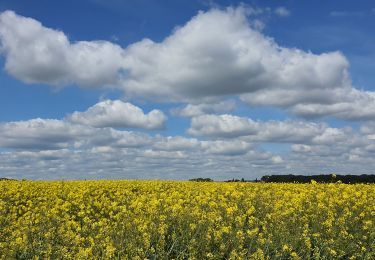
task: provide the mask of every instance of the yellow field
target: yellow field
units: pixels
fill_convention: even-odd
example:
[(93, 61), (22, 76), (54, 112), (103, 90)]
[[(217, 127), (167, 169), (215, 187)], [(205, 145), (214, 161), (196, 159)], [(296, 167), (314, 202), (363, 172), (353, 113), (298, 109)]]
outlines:
[(346, 259), (375, 259), (375, 185), (311, 184), (220, 183), (165, 182), (161, 181), (89, 181), (61, 182), (2, 181), (0, 185), (0, 259), (46, 259), (90, 259), (94, 258), (111, 259), (323, 259), (341, 258)]

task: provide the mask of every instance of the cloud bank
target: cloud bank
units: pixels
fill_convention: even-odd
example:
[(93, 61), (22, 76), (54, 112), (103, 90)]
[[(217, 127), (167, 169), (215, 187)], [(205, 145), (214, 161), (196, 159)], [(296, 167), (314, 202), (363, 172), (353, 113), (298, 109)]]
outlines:
[[(38, 21), (18, 15), (11, 11), (6, 11), (0, 14), (0, 36), (2, 53), (5, 57), (5, 68), (8, 73), (27, 83), (43, 83), (60, 86), (73, 83), (86, 87), (97, 87), (110, 86), (123, 90), (128, 97), (140, 97), (153, 100), (196, 103), (205, 103), (213, 99), (236, 95), (251, 106), (271, 106), (281, 108), (293, 114), (306, 118), (332, 116), (347, 120), (366, 120), (375, 118), (375, 96), (373, 92), (358, 90), (352, 86), (348, 71), (349, 63), (345, 56), (339, 52), (316, 54), (297, 49), (286, 48), (278, 45), (275, 41), (254, 28), (248, 20), (249, 13), (245, 7), (214, 9), (199, 13), (184, 25), (179, 27), (161, 42), (145, 39), (125, 47), (106, 41), (83, 41), (71, 42), (63, 32), (45, 27)], [(287, 9), (279, 8), (274, 11), (280, 15), (287, 15)]]

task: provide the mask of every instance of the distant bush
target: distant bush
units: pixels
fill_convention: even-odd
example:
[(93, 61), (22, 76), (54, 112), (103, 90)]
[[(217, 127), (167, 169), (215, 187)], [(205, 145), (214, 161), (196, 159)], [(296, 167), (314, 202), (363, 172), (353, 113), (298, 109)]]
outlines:
[(3, 178), (0, 178), (0, 181), (17, 181), (15, 179), (5, 178), (1, 177)]
[(189, 181), (202, 182), (213, 182), (213, 180), (209, 178), (192, 178), (194, 179), (190, 179)]
[(246, 180), (243, 179), (245, 178), (238, 179), (234, 179), (233, 177), (233, 179), (225, 181), (226, 182), (249, 182)]
[(289, 174), (291, 175), (267, 175), (262, 177), (260, 181), (267, 182), (276, 182), (281, 183), (279, 182), (288, 183), (309, 183), (313, 180), (320, 183), (332, 183), (339, 182), (348, 184), (359, 183), (375, 183), (375, 175), (338, 175), (334, 174), (326, 175), (313, 175), (309, 176), (299, 175), (295, 175)]

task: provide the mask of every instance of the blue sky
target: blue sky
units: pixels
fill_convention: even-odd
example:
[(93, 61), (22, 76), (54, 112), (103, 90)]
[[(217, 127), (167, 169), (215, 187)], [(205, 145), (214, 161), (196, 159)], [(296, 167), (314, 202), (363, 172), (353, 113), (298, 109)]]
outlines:
[(375, 81), (373, 76), (375, 52), (375, 5), (370, 1), (328, 1), (317, 4), (313, 1), (148, 1), (93, 0), (57, 2), (5, 0), (0, 3), (0, 157), (0, 177), (37, 179), (130, 178), (187, 179), (191, 177), (211, 177), (218, 180), (236, 178), (254, 179), (265, 174), (371, 173), (375, 162), (372, 158), (375, 150)]

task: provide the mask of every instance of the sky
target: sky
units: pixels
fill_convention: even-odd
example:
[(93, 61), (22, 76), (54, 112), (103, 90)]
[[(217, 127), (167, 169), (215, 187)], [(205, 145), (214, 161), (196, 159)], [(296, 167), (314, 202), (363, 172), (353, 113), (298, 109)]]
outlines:
[(177, 1), (135, 0), (28, 1), (1, 0), (0, 8), (0, 177), (41, 180), (64, 179), (170, 179), (183, 180), (205, 176), (217, 180), (240, 178), (251, 180), (269, 174), (372, 174), (375, 164), (375, 62), (375, 4), (371, 1), (300, 1), (294, 0), (236, 1), (182, 0)]

